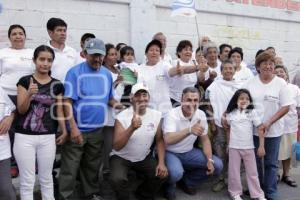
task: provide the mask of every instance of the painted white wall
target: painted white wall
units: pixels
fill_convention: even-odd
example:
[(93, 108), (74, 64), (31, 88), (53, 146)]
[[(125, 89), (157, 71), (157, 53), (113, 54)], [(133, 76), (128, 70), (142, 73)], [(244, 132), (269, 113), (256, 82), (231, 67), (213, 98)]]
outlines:
[[(175, 57), (175, 48), (179, 41), (183, 39), (190, 39), (196, 47), (198, 38), (196, 30), (196, 24), (194, 19), (178, 17), (170, 18), (172, 0), (2, 0), (3, 11), (0, 14), (0, 48), (9, 45), (7, 37), (7, 30), (10, 24), (17, 23), (25, 26), (28, 37), (27, 46), (34, 47), (41, 43), (45, 43), (48, 39), (46, 28), (46, 22), (51, 17), (62, 17), (68, 24), (68, 38), (67, 43), (77, 49), (79, 49), (79, 41), (82, 34), (86, 32), (91, 32), (106, 42), (116, 43), (123, 42), (130, 44), (135, 48), (137, 60), (142, 60), (145, 46), (151, 39), (153, 34), (159, 31), (166, 33), (168, 41), (168, 51)], [(299, 68), (300, 64), (300, 11), (290, 11), (273, 8), (239, 4), (225, 0), (202, 0), (197, 2), (197, 16), (200, 35), (207, 35), (218, 44), (224, 43), (228, 43), (234, 46), (239, 46), (244, 49), (245, 61), (250, 62), (259, 48), (264, 49), (269, 46), (274, 46), (279, 56), (282, 56), (292, 75)]]

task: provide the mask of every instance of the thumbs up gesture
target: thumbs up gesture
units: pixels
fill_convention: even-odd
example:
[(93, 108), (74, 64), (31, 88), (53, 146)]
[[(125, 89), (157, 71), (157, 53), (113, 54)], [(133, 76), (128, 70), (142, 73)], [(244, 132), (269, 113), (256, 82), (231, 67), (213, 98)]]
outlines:
[(27, 92), (28, 90), (29, 96), (31, 96), (38, 93), (38, 85), (37, 84), (33, 82), (33, 78), (31, 76), (30, 81), (30, 82)]
[(135, 130), (141, 127), (142, 123), (141, 117), (137, 114), (135, 113), (134, 112), (133, 117), (131, 121), (131, 127)]
[(180, 66), (180, 63), (178, 59), (176, 69), (176, 74), (181, 76), (182, 75), (184, 74), (183, 68)]
[(201, 123), (201, 120), (198, 120), (197, 123), (195, 123), (191, 128), (191, 130), (192, 134), (193, 134), (197, 136), (202, 136), (204, 132), (204, 128), (202, 127), (200, 123)]
[(213, 80), (217, 77), (217, 73), (214, 71), (209, 71), (209, 77), (212, 81)]

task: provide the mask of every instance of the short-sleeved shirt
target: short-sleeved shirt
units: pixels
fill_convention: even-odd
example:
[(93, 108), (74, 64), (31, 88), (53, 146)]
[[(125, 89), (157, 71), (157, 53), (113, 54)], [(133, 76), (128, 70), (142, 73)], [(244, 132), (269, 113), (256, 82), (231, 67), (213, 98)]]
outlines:
[(93, 69), (87, 62), (82, 62), (69, 70), (66, 76), (65, 83), (65, 97), (72, 99), (73, 103), (73, 113), (78, 127), (81, 132), (89, 132), (102, 127), (107, 123), (107, 119), (105, 119), (106, 114), (108, 111), (108, 103), (111, 98), (113, 98), (113, 81), (112, 76), (109, 70), (102, 66), (97, 70)]
[(172, 107), (170, 100), (170, 91), (169, 87), (170, 87), (169, 83), (170, 79), (169, 74), (169, 70), (171, 67), (171, 65), (165, 62), (160, 61), (155, 65), (153, 66), (149, 66), (145, 64), (140, 65), (140, 67), (138, 70), (138, 82), (140, 82), (146, 85), (149, 89), (150, 98), (149, 105), (152, 108), (158, 110), (163, 113), (163, 117)]
[(226, 116), (227, 121), (230, 126), (230, 135), (229, 146), (230, 148), (241, 149), (252, 149), (254, 148), (253, 137), (253, 126), (258, 127), (261, 123), (261, 119), (254, 110), (245, 110), (241, 111), (237, 109), (230, 113)]
[[(181, 106), (171, 109), (166, 116), (163, 121), (163, 132), (164, 136), (167, 134), (177, 134), (177, 132), (187, 128), (191, 127), (200, 121), (200, 125), (204, 128), (204, 132), (203, 135), (207, 135), (208, 126), (206, 116), (204, 112), (198, 109), (195, 112), (191, 120), (187, 119), (183, 114), (182, 110), (182, 106)], [(197, 136), (193, 134), (191, 134), (185, 138), (177, 143), (175, 144), (168, 145), (166, 146), (166, 150), (171, 152), (178, 153), (185, 153), (193, 149), (193, 144), (194, 144), (197, 138)]]
[(64, 90), (62, 83), (56, 79), (52, 78), (50, 82), (45, 84), (41, 84), (31, 75), (22, 77), (18, 82), (17, 85), (22, 87), (28, 90), (31, 77), (34, 83), (38, 84), (38, 93), (33, 95), (30, 104), (28, 111), (24, 114), (18, 114), (17, 119), (16, 132), (23, 134), (36, 135), (55, 134), (57, 130), (56, 112), (56, 108), (55, 103), (56, 103), (57, 95), (63, 94)]
[[(161, 112), (154, 110), (150, 108), (147, 108), (146, 112), (142, 117), (141, 115), (142, 124), (140, 128), (136, 129), (130, 138), (127, 143), (121, 150), (117, 151), (113, 149), (112, 151), (112, 155), (117, 155), (123, 158), (132, 162), (136, 162), (144, 160), (150, 152), (150, 148), (154, 140), (161, 118)], [(133, 109), (134, 108), (130, 107), (117, 115), (117, 119), (121, 124), (125, 130), (130, 126), (133, 115)]]
[[(255, 76), (255, 77), (251, 79), (242, 87), (248, 89), (253, 99), (254, 106), (257, 111), (258, 115), (262, 116), (262, 122), (264, 123), (268, 121), (279, 109), (285, 106), (289, 106), (293, 104), (293, 100), (289, 90), (286, 83), (283, 79), (276, 76), (268, 83), (264, 83), (260, 80), (259, 76)], [(278, 137), (283, 134), (284, 122), (282, 118), (273, 123), (268, 131), (266, 137)], [(255, 129), (255, 135), (257, 135), (257, 129)]]
[(300, 107), (300, 90), (298, 86), (293, 84), (288, 83), (288, 88), (290, 91), (292, 96), (293, 102), (293, 103), (290, 107), (289, 112), (283, 117), (284, 119), (284, 134), (292, 133), (296, 133), (298, 130), (298, 115), (297, 108)]
[(32, 60), (33, 54), (33, 50), (31, 49), (20, 49), (4, 48), (0, 50), (0, 85), (7, 94), (8, 95), (17, 95), (17, 89), (16, 84), (19, 79), (24, 76), (32, 74), (34, 71), (34, 66)]
[[(195, 72), (193, 73), (185, 74), (181, 75), (177, 75), (171, 78), (170, 85), (170, 98), (178, 102), (182, 101), (181, 100), (183, 90), (187, 87), (194, 87), (197, 81), (197, 72)], [(191, 59), (188, 63), (184, 62), (180, 59), (173, 61), (173, 67), (176, 67), (178, 60), (181, 66), (191, 66), (195, 64), (193, 63)]]
[(51, 76), (61, 81), (62, 82), (64, 82), (65, 77), (69, 69), (70, 69), (75, 65), (77, 64), (77, 54), (76, 50), (66, 45), (65, 46), (63, 50), (58, 49), (52, 46), (49, 40), (48, 45), (54, 50), (55, 54), (55, 58), (52, 65), (51, 72)]

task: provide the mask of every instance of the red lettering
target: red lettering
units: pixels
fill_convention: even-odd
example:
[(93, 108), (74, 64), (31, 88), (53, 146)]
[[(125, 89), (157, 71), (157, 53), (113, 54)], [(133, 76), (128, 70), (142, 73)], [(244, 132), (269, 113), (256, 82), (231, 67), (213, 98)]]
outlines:
[(265, 8), (266, 4), (265, 0), (252, 0), (252, 4), (256, 6), (264, 6)]
[(288, 0), (287, 7), (288, 10), (297, 11), (298, 9), (298, 5), (299, 3), (294, 1)]

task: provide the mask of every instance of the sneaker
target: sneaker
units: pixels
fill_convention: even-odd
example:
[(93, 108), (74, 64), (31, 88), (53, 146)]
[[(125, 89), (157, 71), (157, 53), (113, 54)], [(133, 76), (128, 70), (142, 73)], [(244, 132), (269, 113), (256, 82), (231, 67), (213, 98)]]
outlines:
[(221, 180), (215, 184), (212, 189), (214, 192), (219, 192), (223, 190), (225, 187), (226, 189), (226, 185), (224, 181), (225, 180)]
[(256, 200), (267, 200), (265, 197), (261, 197)]
[(103, 198), (99, 195), (95, 194), (91, 196), (90, 200), (104, 200), (104, 198)]
[(237, 195), (233, 197), (233, 200), (243, 200), (240, 195)]

